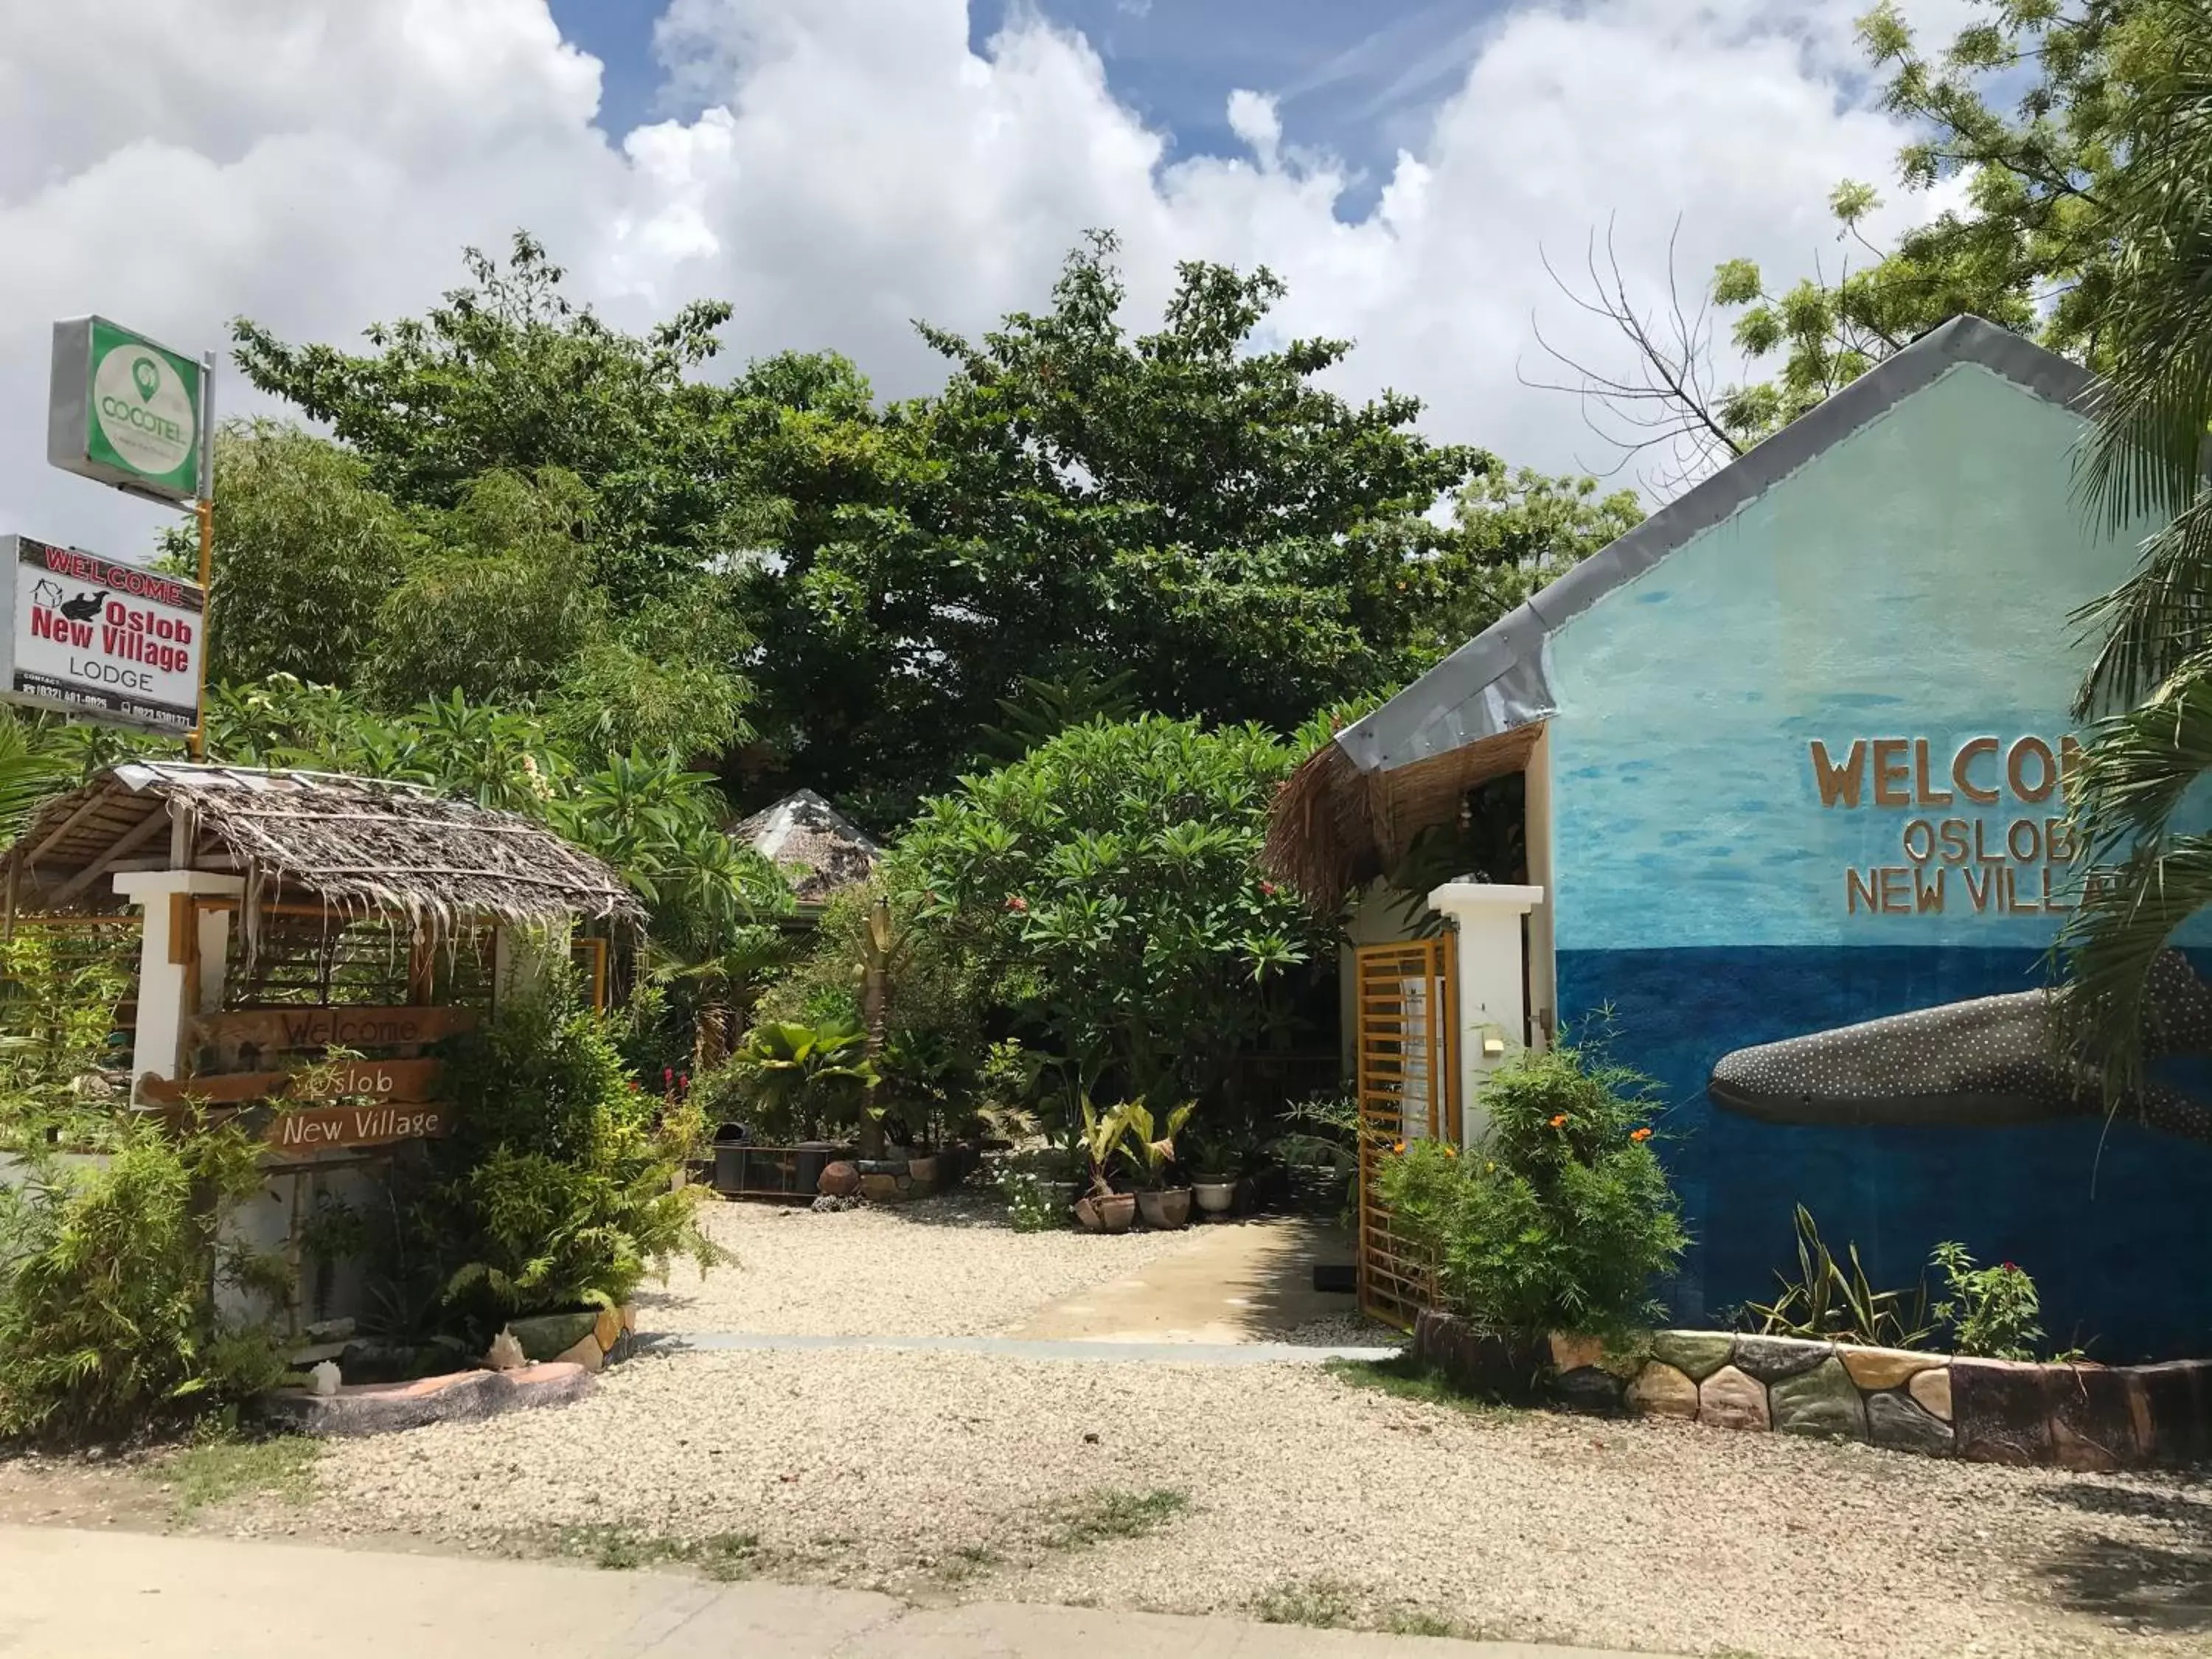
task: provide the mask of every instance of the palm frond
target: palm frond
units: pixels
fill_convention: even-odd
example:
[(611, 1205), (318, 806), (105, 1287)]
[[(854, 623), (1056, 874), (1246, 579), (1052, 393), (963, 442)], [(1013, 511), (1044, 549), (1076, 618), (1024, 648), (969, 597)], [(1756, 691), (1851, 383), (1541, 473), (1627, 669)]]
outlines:
[(2138, 706), (2096, 725), (2071, 787), (2076, 819), (2092, 860), (2101, 864), (2124, 859), (2139, 845), (2165, 834), (2192, 786), (2212, 769), (2212, 648), (2189, 657)]
[(2120, 863), (2097, 870), (2059, 940), (2069, 969), (2065, 1009), (2075, 1051), (2101, 1075), (2106, 1100), (2114, 1103), (2142, 1085), (2149, 1009), (2148, 988), (2154, 964), (2174, 932), (2191, 916), (2212, 903), (2212, 836), (2197, 835), (2143, 845)]
[(2078, 720), (2123, 705), (2178, 672), (2183, 661), (2212, 635), (2212, 489), (2204, 489), (2165, 527), (2146, 539), (2138, 568), (2118, 588), (2077, 611), (2073, 620), (2086, 629), (2102, 629), (2104, 636), (2076, 699), (2074, 712)]

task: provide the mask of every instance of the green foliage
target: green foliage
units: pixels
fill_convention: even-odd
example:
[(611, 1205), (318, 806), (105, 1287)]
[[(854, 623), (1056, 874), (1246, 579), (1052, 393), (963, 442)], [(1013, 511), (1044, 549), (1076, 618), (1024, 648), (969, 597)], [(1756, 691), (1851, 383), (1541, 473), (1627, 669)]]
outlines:
[(1120, 1109), (1125, 1118), (1126, 1139), (1121, 1153), (1146, 1188), (1154, 1191), (1164, 1187), (1168, 1172), (1178, 1158), (1176, 1139), (1195, 1110), (1198, 1103), (1188, 1101), (1172, 1109), (1158, 1124), (1145, 1103), (1133, 1100)]
[(1524, 1055), (1490, 1078), (1480, 1101), (1489, 1123), (1481, 1141), (1462, 1154), (1443, 1143), (1417, 1140), (1382, 1164), (1380, 1189), (1398, 1231), (1430, 1260), (1444, 1304), (1484, 1328), (1521, 1338), (1561, 1331), (1618, 1335), (1655, 1315), (1650, 1281), (1670, 1268), (1686, 1244), (1676, 1200), (1651, 1145), (1653, 1106), (1645, 1079), (1571, 1047)]
[(252, 1395), (275, 1382), (283, 1366), (270, 1340), (217, 1317), (209, 1291), (217, 1284), (281, 1297), (286, 1284), (282, 1263), (217, 1240), (223, 1216), (262, 1190), (258, 1146), (236, 1127), (190, 1124), (173, 1134), (156, 1121), (125, 1111), (109, 1123), (101, 1167), (65, 1170), (40, 1147), (16, 1145), (9, 1149), (27, 1161), (27, 1183), (20, 1192), (0, 1186), (0, 1436), (71, 1441), (124, 1436), (161, 1417)]
[(488, 474), (536, 477), (550, 467), (575, 477), (595, 499), (602, 536), (592, 551), (592, 581), (619, 605), (652, 599), (672, 577), (689, 580), (714, 556), (756, 544), (764, 510), (732, 429), (742, 394), (691, 374), (719, 350), (715, 331), (731, 313), (726, 304), (695, 302), (639, 338), (616, 331), (562, 295), (563, 273), (534, 240), (518, 234), (506, 265), (472, 249), (465, 255), (470, 281), (425, 316), (368, 329), (369, 352), (355, 356), (326, 345), (289, 346), (248, 320), (234, 325), (239, 365), (257, 389), (290, 402), (361, 456), (375, 486), (410, 508), (459, 508)]
[(957, 793), (932, 801), (894, 853), (890, 880), (950, 941), (1076, 1080), (1105, 1079), (1128, 1097), (1223, 1099), (1236, 1052), (1265, 1037), (1285, 1036), (1292, 975), (1328, 946), (1328, 933), (1297, 897), (1263, 878), (1256, 866), (1270, 798), (1295, 757), (1281, 742), (1256, 726), (1206, 732), (1192, 722), (1149, 718), (1066, 731), (1012, 766), (963, 780)]
[[(398, 507), (369, 483), (368, 469), (356, 453), (289, 425), (258, 419), (227, 423), (217, 434), (214, 568), (221, 603), (212, 611), (208, 665), (213, 679), (252, 681), (282, 672), (316, 683), (349, 683), (377, 641), (379, 610), (400, 580), (411, 550), (412, 532)], [(167, 538), (167, 552), (197, 571), (197, 533), (187, 526)]]
[(1948, 1298), (1934, 1309), (1935, 1317), (1952, 1327), (1951, 1347), (1960, 1354), (2012, 1360), (2034, 1360), (2044, 1339), (2038, 1291), (2030, 1275), (2011, 1261), (1979, 1268), (1963, 1244), (1947, 1241), (1936, 1246), (1930, 1261), (1945, 1277)]
[(836, 1018), (818, 1025), (793, 1021), (768, 1020), (753, 1025), (734, 1054), (731, 1064), (754, 1105), (756, 1135), (765, 1141), (818, 1139), (828, 1131), (848, 1129), (859, 1121), (866, 1091), (878, 1080), (877, 1070), (866, 1055), (867, 1036), (856, 1022)]
[(429, 1145), (428, 1176), (404, 1197), (402, 1226), (387, 1243), (384, 1274), (398, 1286), (436, 1287), (447, 1319), (480, 1345), (509, 1316), (626, 1302), (641, 1282), (682, 1254), (708, 1267), (720, 1257), (696, 1220), (701, 1190), (672, 1183), (699, 1126), (686, 1115), (659, 1119), (660, 1097), (645, 1094), (627, 1074), (605, 1019), (574, 1006), (573, 994), (560, 987), (540, 997), (513, 997), (489, 1029), (447, 1042), (448, 1093), (458, 1107), (453, 1136)]
[(1048, 1181), (1032, 1171), (1009, 1167), (1000, 1171), (996, 1185), (1006, 1203), (1009, 1224), (1018, 1232), (1036, 1232), (1066, 1227), (1069, 1218), (1067, 1206)]
[(175, 1509), (183, 1516), (250, 1493), (273, 1492), (289, 1502), (303, 1502), (313, 1494), (313, 1468), (322, 1449), (319, 1442), (304, 1436), (278, 1434), (252, 1439), (227, 1434), (204, 1437), (164, 1458), (159, 1466), (161, 1475), (173, 1486)]
[(1914, 1291), (1875, 1291), (1864, 1272), (1855, 1242), (1847, 1245), (1848, 1270), (1823, 1242), (1810, 1211), (1800, 1204), (1795, 1212), (1799, 1269), (1796, 1279), (1778, 1273), (1781, 1291), (1773, 1304), (1748, 1304), (1746, 1311), (1757, 1319), (1762, 1334), (1898, 1348), (1920, 1347), (1947, 1314), (1943, 1309), (1930, 1310), (1924, 1281)]
[(1318, 382), (1349, 350), (1340, 340), (1267, 341), (1267, 319), (1285, 290), (1272, 273), (1185, 263), (1157, 331), (1131, 336), (1111, 236), (1099, 234), (1068, 258), (1047, 312), (1014, 313), (976, 343), (924, 326), (954, 371), (939, 395), (877, 413), (849, 396), (783, 417), (763, 438), (769, 471), (794, 507), (775, 560), (750, 568), (747, 615), (767, 650), (758, 670), (765, 735), (803, 751), (814, 785), (877, 823), (902, 819), (919, 796), (946, 789), (1027, 683), (1097, 686), (1130, 672), (1151, 709), (1219, 723), (1258, 720), (1285, 730), (1336, 699), (1400, 684), (1427, 662), (1423, 619), (1443, 586), (1429, 560), (1446, 534), (1423, 515), (1484, 461), (1474, 450), (1430, 445), (1411, 428), (1419, 404), (1396, 393), (1354, 407)]
[(89, 955), (65, 953), (51, 931), (27, 927), (0, 943), (0, 1145), (43, 1148), (49, 1145), (97, 1145), (106, 1121), (102, 1106), (107, 1090), (98, 1072), (118, 1058), (107, 1048), (118, 1005), (128, 993), (136, 940), (95, 946)]
[(1079, 1495), (1059, 1507), (1053, 1528), (1044, 1540), (1050, 1548), (1079, 1550), (1114, 1539), (1139, 1537), (1160, 1529), (1189, 1509), (1189, 1494), (1179, 1489), (1158, 1488), (1139, 1492), (1102, 1489)]
[[(82, 775), (78, 751), (84, 745), (71, 740), (59, 722), (40, 719), (9, 708), (0, 709), (0, 847), (13, 842), (34, 809), (49, 796), (73, 786)], [(101, 729), (81, 725), (74, 730), (88, 734), (100, 732)]]
[(1435, 649), (1446, 653), (1480, 632), (1585, 558), (1637, 526), (1646, 515), (1636, 491), (1623, 489), (1600, 495), (1595, 477), (1550, 477), (1522, 466), (1509, 474), (1503, 466), (1491, 466), (1464, 484), (1455, 495), (1453, 532), (1437, 555), (1437, 597), (1425, 623)]

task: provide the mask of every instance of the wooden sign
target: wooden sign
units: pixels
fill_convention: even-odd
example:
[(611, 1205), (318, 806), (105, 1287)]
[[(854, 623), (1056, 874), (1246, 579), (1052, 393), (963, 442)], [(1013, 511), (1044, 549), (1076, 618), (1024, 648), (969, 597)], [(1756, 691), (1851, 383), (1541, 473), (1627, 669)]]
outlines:
[(301, 1098), (302, 1090), (313, 1085), (313, 1097), (368, 1097), (381, 1103), (415, 1103), (432, 1100), (441, 1073), (441, 1061), (432, 1059), (334, 1061), (304, 1072), (265, 1072), (220, 1073), (175, 1079), (142, 1078), (137, 1087), (140, 1100), (154, 1105), (177, 1105), (192, 1098), (212, 1104), (235, 1104), (265, 1099)]
[(400, 1007), (297, 1006), (246, 1009), (199, 1018), (192, 1023), (195, 1037), (222, 1047), (250, 1044), (265, 1051), (331, 1047), (362, 1048), (420, 1044), (476, 1029), (479, 1010), (459, 1006), (419, 1006)]
[(267, 1144), (281, 1154), (296, 1155), (325, 1150), (374, 1146), (406, 1139), (442, 1138), (452, 1133), (453, 1107), (443, 1103), (413, 1105), (366, 1105), (280, 1109), (273, 1114), (264, 1135)]

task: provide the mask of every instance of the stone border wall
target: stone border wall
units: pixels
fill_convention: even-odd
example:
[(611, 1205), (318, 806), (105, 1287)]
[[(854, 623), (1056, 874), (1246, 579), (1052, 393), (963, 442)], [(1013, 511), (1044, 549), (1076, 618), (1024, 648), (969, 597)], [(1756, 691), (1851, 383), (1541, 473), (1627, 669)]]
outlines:
[(2212, 1359), (2111, 1367), (2083, 1364), (2029, 1364), (1710, 1331), (1670, 1330), (1653, 1334), (1648, 1352), (1618, 1365), (1595, 1340), (1554, 1335), (1544, 1349), (1521, 1346), (1474, 1331), (1458, 1316), (1431, 1310), (1418, 1318), (1413, 1352), (1471, 1391), (1513, 1395), (1542, 1391), (1574, 1409), (1668, 1416), (1717, 1427), (1847, 1437), (1900, 1450), (2009, 1464), (2051, 1464), (2081, 1471), (2185, 1464), (2212, 1458)]

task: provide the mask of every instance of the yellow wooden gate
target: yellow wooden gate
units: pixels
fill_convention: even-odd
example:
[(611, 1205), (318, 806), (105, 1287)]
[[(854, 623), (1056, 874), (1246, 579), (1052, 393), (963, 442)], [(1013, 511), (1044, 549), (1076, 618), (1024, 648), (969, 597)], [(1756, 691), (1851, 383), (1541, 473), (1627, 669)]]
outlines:
[(1357, 1086), (1359, 1121), (1357, 1279), (1360, 1308), (1372, 1316), (1408, 1328), (1425, 1297), (1425, 1270), (1394, 1232), (1377, 1190), (1376, 1167), (1405, 1139), (1428, 1138), (1458, 1142), (1460, 1133), (1453, 939), (1448, 935), (1426, 939), (1356, 947)]

